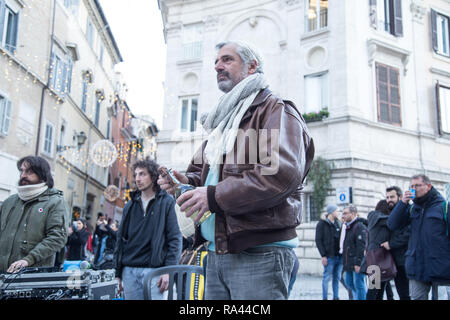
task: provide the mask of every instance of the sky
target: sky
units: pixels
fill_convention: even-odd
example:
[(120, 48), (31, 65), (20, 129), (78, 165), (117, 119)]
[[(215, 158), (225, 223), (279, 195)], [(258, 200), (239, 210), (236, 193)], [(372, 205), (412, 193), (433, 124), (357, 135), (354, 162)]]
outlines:
[(164, 40), (162, 20), (157, 1), (153, 0), (99, 0), (123, 59), (122, 63), (116, 65), (116, 70), (121, 72), (128, 87), (128, 92), (126, 97), (127, 103), (134, 115), (149, 115), (153, 117), (159, 129), (162, 129), (164, 93), (163, 84), (165, 77), (166, 55), (166, 46)]

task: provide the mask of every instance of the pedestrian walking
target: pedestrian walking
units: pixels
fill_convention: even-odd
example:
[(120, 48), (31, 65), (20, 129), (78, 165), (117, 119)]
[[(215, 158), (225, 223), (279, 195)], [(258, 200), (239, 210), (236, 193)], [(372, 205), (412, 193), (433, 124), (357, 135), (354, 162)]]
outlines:
[(67, 256), (67, 260), (86, 260), (86, 254), (85, 249), (87, 242), (89, 238), (89, 233), (86, 228), (86, 222), (81, 218), (77, 219), (79, 220), (74, 221), (71, 227), (69, 227), (68, 233), (67, 250), (68, 248)]
[(367, 239), (367, 224), (366, 220), (358, 217), (357, 207), (351, 205), (343, 209), (344, 226), (342, 228), (340, 248), (340, 252), (343, 256), (343, 266), (345, 273), (345, 281), (347, 285), (352, 291), (354, 300), (366, 300), (366, 291), (365, 274), (361, 273), (360, 269), (366, 247)]
[(319, 221), (316, 227), (315, 242), (320, 254), (322, 258), (322, 264), (324, 268), (323, 274), (322, 287), (323, 300), (328, 300), (328, 293), (329, 281), (332, 280), (333, 300), (339, 300), (339, 284), (343, 268), (342, 256), (339, 252), (339, 242), (342, 225), (339, 219), (339, 210), (337, 206), (333, 204), (329, 204), (326, 209), (327, 213), (325, 219)]
[[(407, 275), (409, 279), (411, 300), (427, 300), (430, 290), (433, 286), (450, 284), (450, 242), (449, 231), (448, 204), (437, 190), (432, 186), (430, 178), (423, 174), (412, 176), (411, 181), (410, 190), (406, 190), (402, 198), (392, 211), (388, 219), (388, 227), (392, 230), (397, 230), (410, 224), (411, 229), (411, 233), (406, 254), (405, 265)], [(414, 193), (410, 192), (414, 189)], [(412, 204), (408, 203), (412, 200)]]
[[(10, 196), (3, 202), (0, 208), (0, 273), (9, 272), (17, 272), (27, 267), (53, 267), (55, 263), (60, 264), (65, 259), (62, 251), (67, 243), (68, 229), (70, 222), (70, 212), (64, 199), (62, 191), (53, 188), (54, 184), (49, 163), (44, 158), (36, 156), (27, 156), (16, 162), (20, 173), (20, 179), (18, 185), (18, 193)], [(58, 253), (59, 262), (55, 259)]]
[[(395, 286), (400, 300), (410, 300), (409, 287), (409, 282), (405, 268), (405, 254), (408, 248), (408, 244), (411, 232), (410, 229), (410, 224), (396, 230), (390, 230), (390, 238), (389, 242), (384, 244), (385, 248), (390, 251), (394, 259), (397, 270), (397, 273), (394, 279)], [(392, 186), (387, 188), (386, 189), (386, 200), (388, 203), (389, 215), (400, 200), (402, 199), (402, 190), (397, 186)], [(389, 289), (386, 286), (386, 291)]]
[[(206, 270), (206, 300), (251, 299), (287, 299), (289, 282), (294, 264), (292, 249), (298, 246), (296, 227), (300, 222), (301, 209), (300, 192), (314, 155), (313, 143), (303, 119), (293, 104), (285, 101), (270, 91), (264, 76), (262, 61), (258, 53), (247, 44), (239, 42), (225, 42), (217, 45), (217, 55), (215, 67), (219, 89), (225, 93), (209, 114), (202, 118), (202, 125), (209, 134), (207, 139), (193, 158), (184, 176), (175, 172), (180, 182), (192, 184), (196, 189), (186, 192), (179, 197), (177, 202), (188, 217), (197, 212), (196, 222), (206, 213), (212, 213), (205, 222), (196, 227), (195, 246), (206, 240), (210, 242)], [(163, 189), (172, 190), (167, 180), (161, 176), (159, 181)]]
[[(142, 160), (135, 163), (133, 167), (137, 191), (131, 193), (131, 200), (127, 202), (123, 210), (122, 220), (118, 231), (116, 249), (114, 253), (115, 268), (118, 279), (126, 300), (144, 300), (144, 280), (146, 275), (156, 268), (171, 265), (177, 265), (180, 259), (182, 244), (182, 236), (178, 224), (175, 209), (175, 202), (172, 196), (161, 190), (156, 182), (158, 177), (158, 166), (153, 160)], [(168, 275), (162, 275), (159, 279), (155, 278), (151, 284), (151, 295), (153, 300), (164, 299), (169, 283)]]

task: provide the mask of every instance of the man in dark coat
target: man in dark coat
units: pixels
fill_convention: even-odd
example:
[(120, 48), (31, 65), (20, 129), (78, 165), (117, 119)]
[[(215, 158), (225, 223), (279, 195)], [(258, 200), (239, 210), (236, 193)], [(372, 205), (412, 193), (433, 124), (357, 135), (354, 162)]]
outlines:
[(357, 208), (352, 205), (343, 209), (343, 216), (344, 224), (341, 236), (340, 254), (343, 254), (343, 263), (345, 274), (345, 281), (348, 287), (352, 289), (354, 300), (366, 300), (366, 293), (365, 274), (361, 273), (360, 270), (361, 265), (364, 255), (364, 251), (366, 247), (367, 233), (366, 220), (358, 217), (357, 214)]
[[(178, 264), (181, 255), (182, 235), (178, 225), (175, 209), (175, 201), (172, 196), (161, 190), (156, 182), (158, 177), (158, 166), (153, 160), (142, 160), (133, 165), (136, 184), (138, 191), (131, 193), (131, 199), (124, 207), (121, 224), (117, 236), (117, 243), (114, 255), (116, 274), (120, 281), (120, 286), (123, 286), (124, 298), (128, 300), (144, 300), (144, 280), (147, 274), (154, 269), (165, 266)], [(165, 299), (165, 292), (169, 285), (169, 275), (162, 275), (159, 279), (155, 278), (151, 285), (151, 295), (153, 300)]]
[[(388, 219), (388, 227), (392, 230), (397, 230), (407, 225), (411, 225), (411, 234), (406, 254), (405, 266), (407, 275), (410, 281), (411, 299), (416, 300), (427, 300), (430, 289), (433, 285), (446, 284), (450, 283), (450, 238), (448, 234), (448, 217), (444, 218), (445, 205), (447, 204), (439, 192), (432, 186), (431, 181), (427, 176), (421, 174), (412, 177), (410, 188), (415, 190), (415, 197), (410, 190), (405, 191), (403, 198), (395, 207)], [(413, 205), (408, 204), (410, 200), (413, 200)]]
[(342, 255), (339, 254), (339, 241), (342, 224), (339, 220), (339, 208), (335, 205), (331, 204), (326, 207), (327, 213), (325, 219), (319, 221), (316, 227), (315, 242), (321, 256), (324, 269), (322, 284), (323, 301), (328, 299), (328, 287), (329, 281), (332, 277), (333, 299), (335, 300), (339, 300), (339, 283), (341, 276), (343, 266), (342, 263)]
[[(410, 235), (410, 226), (406, 225), (405, 227), (390, 232), (390, 241), (382, 244), (386, 249), (390, 251), (394, 259), (397, 269), (397, 274), (394, 280), (396, 289), (399, 296), (400, 300), (410, 300), (409, 287), (409, 281), (406, 274), (405, 265), (405, 254), (408, 248), (408, 243)], [(386, 198), (389, 208), (389, 215), (400, 200), (402, 199), (402, 190), (397, 186), (393, 186), (386, 189)]]

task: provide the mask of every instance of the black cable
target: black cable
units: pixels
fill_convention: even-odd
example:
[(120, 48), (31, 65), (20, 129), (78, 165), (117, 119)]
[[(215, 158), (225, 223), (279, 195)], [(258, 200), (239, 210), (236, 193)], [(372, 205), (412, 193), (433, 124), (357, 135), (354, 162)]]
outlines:
[[(27, 272), (34, 272), (35, 269), (38, 269), (36, 268), (21, 268), (14, 276), (14, 277), (11, 281), (11, 277), (12, 276), (8, 277), (9, 282), (7, 284), (5, 288), (0, 288), (0, 294), (2, 294), (2, 292), (6, 291), (10, 284), (16, 280), (18, 276), (23, 274)], [(0, 300), (6, 300), (9, 298), (7, 295), (5, 299), (2, 295), (0, 298)], [(6, 281), (6, 278), (5, 279)]]

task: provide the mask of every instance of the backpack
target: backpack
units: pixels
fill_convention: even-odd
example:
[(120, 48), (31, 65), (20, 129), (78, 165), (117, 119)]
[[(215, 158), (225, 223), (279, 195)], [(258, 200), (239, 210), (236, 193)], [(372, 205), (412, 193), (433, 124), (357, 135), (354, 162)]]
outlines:
[[(448, 211), (449, 203), (448, 201), (444, 201), (442, 202), (443, 218), (444, 222), (446, 226), (446, 235), (448, 238), (449, 234), (449, 226)], [(414, 206), (414, 205), (415, 204), (411, 205), (409, 212), (410, 218), (412, 214), (412, 210)]]

